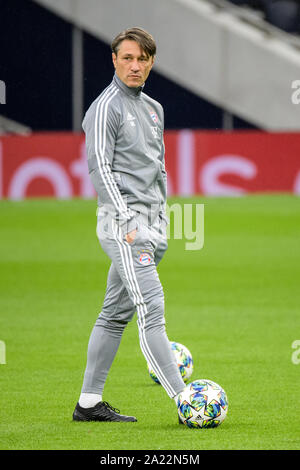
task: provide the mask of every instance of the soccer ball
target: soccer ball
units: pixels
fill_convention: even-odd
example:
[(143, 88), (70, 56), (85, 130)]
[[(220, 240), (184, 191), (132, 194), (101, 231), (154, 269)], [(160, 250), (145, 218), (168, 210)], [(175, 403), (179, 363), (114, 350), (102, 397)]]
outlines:
[[(183, 379), (185, 383), (189, 380), (193, 372), (194, 365), (192, 356), (189, 350), (183, 345), (177, 342), (170, 341), (171, 347), (174, 353), (179, 370)], [(148, 370), (149, 374), (153, 381), (160, 385), (160, 383), (154, 372), (148, 363)]]
[(227, 414), (228, 408), (228, 401), (226, 393), (222, 387), (213, 381), (205, 379), (199, 379), (188, 384), (178, 398), (178, 412), (180, 420), (187, 426), (191, 428), (211, 428), (219, 426), (224, 420)]

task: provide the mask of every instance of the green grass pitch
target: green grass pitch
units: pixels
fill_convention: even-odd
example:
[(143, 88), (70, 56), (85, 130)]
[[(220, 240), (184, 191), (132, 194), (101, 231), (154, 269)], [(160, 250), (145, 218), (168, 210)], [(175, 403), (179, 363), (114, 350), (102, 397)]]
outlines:
[(6, 345), (6, 364), (0, 364), (0, 449), (59, 449), (144, 450), (257, 449), (300, 449), (300, 365), (292, 362), (292, 343), (300, 337), (300, 199), (290, 195), (255, 195), (241, 198), (170, 199), (168, 203), (203, 203), (205, 208), (205, 247), (199, 251), (185, 251), (185, 240), (169, 239), (169, 249), (159, 267), (159, 274), (165, 291), (167, 332), (170, 339), (185, 344), (193, 354), (195, 367), (192, 379), (208, 378), (222, 385), (228, 394), (229, 410), (226, 420), (219, 428), (196, 430), (178, 425), (176, 406), (163, 389), (149, 378), (145, 360), (139, 347), (136, 317), (125, 331), (120, 348), (112, 367), (104, 391), (104, 398), (123, 413), (137, 415), (138, 423), (72, 423), (72, 413), (79, 396), (86, 359), (86, 350), (91, 329), (100, 310), (104, 294), (109, 260), (102, 251), (96, 237), (95, 201), (28, 200), (20, 202), (4, 201), (0, 203), (1, 228), (0, 261), (0, 338)]

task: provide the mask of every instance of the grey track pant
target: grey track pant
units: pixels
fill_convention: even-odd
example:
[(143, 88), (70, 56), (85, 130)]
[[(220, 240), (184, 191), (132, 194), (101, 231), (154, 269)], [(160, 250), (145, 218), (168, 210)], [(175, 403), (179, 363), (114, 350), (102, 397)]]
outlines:
[(136, 312), (139, 331), (140, 346), (146, 360), (150, 365), (169, 396), (173, 397), (182, 391), (185, 386), (180, 373), (165, 330), (164, 303), (164, 292), (156, 268), (167, 248), (167, 241), (165, 231), (165, 222), (158, 217), (150, 227), (140, 214), (137, 218), (138, 225), (136, 237), (131, 245), (125, 240), (115, 222), (110, 216), (98, 216), (97, 233), (101, 246), (112, 261), (108, 275), (106, 292), (102, 310), (93, 328), (88, 345), (87, 362), (82, 389), (82, 393), (93, 393), (102, 394), (107, 375), (119, 346), (124, 328)]

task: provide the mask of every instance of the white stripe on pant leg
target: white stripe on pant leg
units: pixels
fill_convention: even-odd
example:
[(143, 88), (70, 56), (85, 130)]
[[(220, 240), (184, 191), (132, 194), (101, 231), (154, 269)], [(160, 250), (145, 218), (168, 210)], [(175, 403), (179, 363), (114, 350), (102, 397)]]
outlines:
[[(154, 358), (147, 344), (144, 334), (144, 330), (142, 320), (144, 319), (143, 310), (147, 312), (146, 306), (144, 302), (143, 298), (139, 290), (138, 284), (135, 277), (135, 272), (134, 277), (130, 275), (130, 265), (128, 262), (128, 257), (124, 249), (127, 244), (130, 251), (129, 244), (123, 241), (122, 236), (117, 234), (116, 228), (113, 232), (115, 236), (117, 242), (120, 248), (123, 265), (126, 277), (129, 283), (130, 288), (136, 300), (135, 305), (136, 303), (141, 334), (141, 348), (144, 354), (152, 368), (158, 370), (157, 376), (161, 383), (164, 387), (169, 395), (170, 396), (174, 396), (175, 392), (165, 378), (162, 372)], [(124, 253), (127, 261), (124, 261)], [(130, 256), (132, 257), (130, 252)]]
[(126, 261), (124, 257), (124, 253), (122, 243), (122, 237), (118, 236), (116, 223), (112, 220), (112, 231), (119, 247), (120, 249), (120, 253), (124, 270), (126, 278), (129, 284), (129, 286), (134, 298), (134, 303), (136, 306), (138, 311), (141, 308), (137, 293), (134, 285), (131, 278), (129, 277), (127, 272)]
[[(176, 393), (166, 378), (154, 357), (150, 349), (146, 339), (145, 332), (145, 314), (147, 314), (147, 309), (145, 304), (143, 300), (143, 304), (145, 305), (145, 310), (140, 312), (141, 318), (140, 326), (141, 336), (141, 346), (143, 351), (149, 362), (150, 366), (154, 369), (157, 376), (159, 380), (166, 390), (169, 396), (172, 397), (176, 395)], [(131, 248), (128, 243), (125, 247), (128, 252), (129, 264), (133, 279), (136, 284), (136, 287), (141, 298), (142, 297), (136, 277), (133, 265), (133, 262)]]
[(138, 315), (140, 330), (141, 348), (146, 358), (150, 365), (155, 371), (158, 378), (170, 397), (173, 397), (176, 393), (168, 382), (156, 361), (151, 352), (146, 340), (144, 327), (145, 317), (145, 313), (147, 313), (147, 309), (141, 293), (138, 284), (134, 270), (131, 249), (127, 242), (124, 243), (120, 231), (118, 235), (116, 228), (113, 228), (113, 232), (120, 249), (121, 256), (126, 278), (128, 281), (129, 285), (134, 297)]
[(138, 306), (138, 302), (136, 293), (135, 292), (134, 287), (131, 283), (130, 278), (129, 280), (126, 274), (126, 265), (123, 253), (121, 244), (118, 238), (117, 232), (114, 226), (113, 219), (112, 221), (112, 231), (116, 241), (120, 248), (120, 253), (124, 270), (125, 271), (126, 279), (128, 280), (130, 289), (132, 292), (134, 299), (134, 303), (137, 307)]

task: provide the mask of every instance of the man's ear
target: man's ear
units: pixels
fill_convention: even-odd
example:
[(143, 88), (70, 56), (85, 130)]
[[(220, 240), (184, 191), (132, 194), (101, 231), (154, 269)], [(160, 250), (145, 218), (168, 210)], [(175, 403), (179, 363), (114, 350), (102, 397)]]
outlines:
[(116, 61), (117, 57), (115, 53), (112, 53), (112, 59), (114, 67), (116, 68)]

